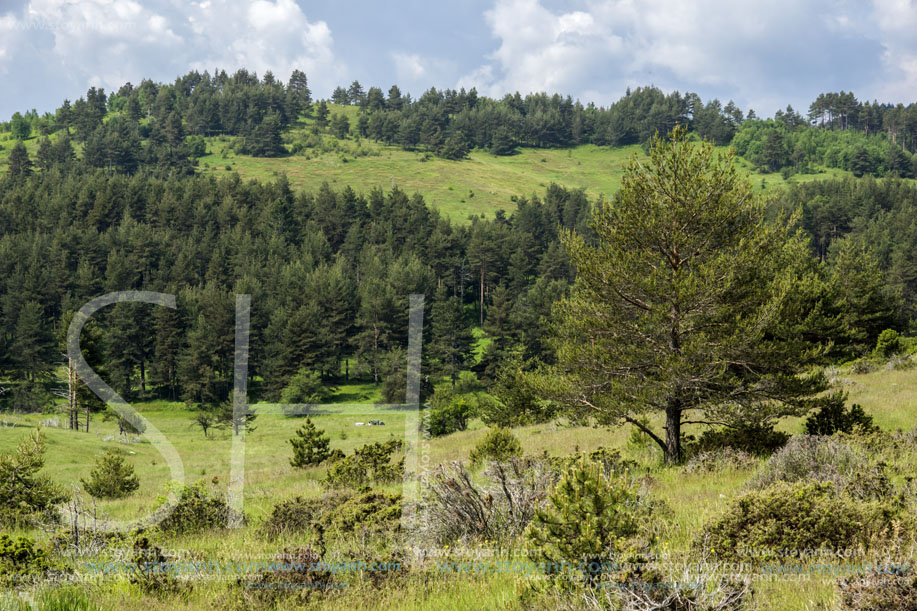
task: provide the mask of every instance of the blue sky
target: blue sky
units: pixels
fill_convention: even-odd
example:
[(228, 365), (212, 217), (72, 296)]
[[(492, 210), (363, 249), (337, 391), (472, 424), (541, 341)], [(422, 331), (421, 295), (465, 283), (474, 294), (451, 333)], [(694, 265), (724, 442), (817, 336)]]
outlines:
[(705, 100), (715, 97), (768, 116), (789, 103), (802, 112), (820, 91), (853, 90), (859, 99), (911, 103), (917, 100), (917, 0), (772, 0), (766, 3), (727, 0), (459, 0), (451, 2), (374, 2), (319, 0), (0, 0), (0, 119), (20, 110), (52, 111), (64, 98), (77, 99), (92, 85), (111, 90), (146, 77), (168, 82), (190, 70), (250, 68), (260, 74), (269, 69), (285, 81), (294, 67), (305, 70), (315, 95), (326, 98), (334, 87), (358, 79), (365, 87), (397, 85), (416, 96), (429, 88), (477, 87), (484, 95), (499, 96), (506, 92), (555, 91), (604, 106), (620, 97), (628, 87), (653, 84), (665, 90), (695, 91)]

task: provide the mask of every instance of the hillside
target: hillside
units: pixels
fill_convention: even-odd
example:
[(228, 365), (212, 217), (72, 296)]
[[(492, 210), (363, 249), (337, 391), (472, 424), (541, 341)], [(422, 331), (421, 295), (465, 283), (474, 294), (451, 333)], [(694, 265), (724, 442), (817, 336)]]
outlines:
[[(483, 150), (472, 150), (464, 160), (449, 160), (422, 152), (406, 151), (399, 147), (351, 137), (342, 140), (324, 133), (321, 146), (283, 157), (269, 158), (241, 154), (231, 150), (231, 137), (206, 137), (207, 154), (198, 159), (198, 173), (220, 177), (236, 171), (243, 179), (272, 180), (284, 172), (294, 188), (316, 192), (325, 181), (336, 189), (349, 186), (359, 193), (367, 193), (376, 187), (387, 191), (394, 185), (409, 193), (421, 193), (428, 204), (456, 222), (466, 221), (469, 215), (484, 215), (491, 219), (497, 210), (513, 211), (518, 198), (541, 193), (548, 184), (555, 183), (571, 189), (583, 189), (591, 200), (603, 195), (607, 199), (618, 189), (625, 164), (632, 155), (644, 156), (643, 148), (638, 145), (615, 147), (591, 145), (547, 149), (519, 147), (516, 154), (499, 156)], [(812, 174), (799, 174), (786, 179), (779, 172), (761, 173), (753, 170), (751, 163), (739, 157), (738, 164), (758, 187), (767, 190), (779, 189), (787, 184), (851, 175), (846, 171), (833, 168), (815, 167)], [(314, 119), (301, 119), (297, 125), (283, 134), (288, 146), (307, 137)], [(10, 149), (15, 141), (9, 134), (0, 134), (0, 172), (6, 171)], [(39, 137), (24, 141), (31, 157), (37, 154)], [(355, 115), (356, 107), (328, 105), (332, 111)]]

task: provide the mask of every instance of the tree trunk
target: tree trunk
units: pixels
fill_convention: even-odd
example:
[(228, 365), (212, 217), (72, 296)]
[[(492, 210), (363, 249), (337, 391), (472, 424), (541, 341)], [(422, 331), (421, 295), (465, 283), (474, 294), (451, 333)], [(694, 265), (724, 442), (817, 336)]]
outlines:
[(483, 262), (481, 266), (480, 281), (480, 318), (479, 323), (483, 328), (483, 319), (484, 297), (484, 290), (485, 268)]
[(681, 425), (681, 403), (679, 399), (675, 397), (670, 397), (666, 409), (666, 422), (665, 426), (666, 436), (666, 443), (665, 462), (668, 464), (677, 464), (681, 459), (680, 433)]

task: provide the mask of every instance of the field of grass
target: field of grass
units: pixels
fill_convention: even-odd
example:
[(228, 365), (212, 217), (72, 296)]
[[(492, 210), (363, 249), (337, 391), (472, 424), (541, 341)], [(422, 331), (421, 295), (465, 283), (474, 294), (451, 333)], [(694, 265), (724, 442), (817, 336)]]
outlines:
[[(641, 445), (632, 439), (630, 427), (569, 426), (557, 421), (513, 429), (526, 453), (559, 456), (604, 446), (618, 449), (652, 475), (651, 493), (671, 508), (659, 545), (674, 552), (689, 550), (705, 524), (716, 518), (741, 490), (755, 468), (710, 472), (688, 473), (662, 465), (660, 452), (651, 445)], [(1, 414), (0, 451), (10, 451), (22, 437), (42, 423), (48, 447), (44, 472), (61, 485), (70, 486), (87, 476), (95, 458), (108, 448), (123, 448), (141, 480), (140, 490), (126, 500), (100, 502), (100, 510), (116, 519), (133, 519), (152, 510), (170, 477), (162, 458), (147, 441), (119, 438), (113, 422), (92, 421), (90, 433), (73, 432), (54, 426), (53, 416), (37, 414)], [(328, 597), (323, 608), (342, 609), (367, 604), (380, 609), (522, 609), (519, 596), (525, 578), (503, 574), (454, 577), (413, 575), (395, 585)], [(246, 439), (244, 503), (250, 526), (256, 526), (278, 501), (296, 496), (313, 497), (321, 495), (325, 468), (295, 469), (289, 465), (291, 450), (288, 441), (303, 419), (262, 413)], [(332, 446), (348, 453), (365, 443), (405, 437), (405, 413), (372, 405), (379, 397), (371, 383), (340, 386), (330, 406), (314, 410), (313, 421), (330, 436)], [(136, 407), (169, 438), (181, 457), (187, 482), (203, 479), (218, 489), (226, 489), (232, 433), (220, 429), (205, 439), (200, 429), (191, 425), (191, 412), (181, 403), (146, 402)], [(884, 430), (917, 428), (917, 369), (882, 369), (860, 376), (843, 369), (837, 372), (837, 384), (849, 391), (851, 402), (860, 403)], [(828, 609), (835, 603), (832, 577), (815, 575), (804, 581), (775, 580), (756, 583), (752, 609)], [(193, 550), (196, 558), (233, 558), (255, 549), (268, 555), (297, 540), (265, 541), (251, 528), (225, 532), (216, 537), (207, 534), (180, 536), (167, 541), (175, 549)], [(489, 429), (474, 419), (464, 431), (431, 440), (424, 451), (432, 465), (465, 459)], [(142, 595), (125, 583), (96, 591), (93, 600), (104, 608), (167, 609), (177, 601)], [(193, 608), (206, 608), (222, 591), (219, 583), (201, 583), (183, 604)], [(786, 421), (781, 428), (797, 433), (802, 431), (801, 421)], [(356, 426), (371, 419), (384, 420), (385, 426)], [(385, 488), (397, 492), (398, 484)], [(686, 432), (700, 433), (698, 426)], [(419, 440), (410, 434), (409, 444)], [(33, 532), (41, 540), (44, 534)]]

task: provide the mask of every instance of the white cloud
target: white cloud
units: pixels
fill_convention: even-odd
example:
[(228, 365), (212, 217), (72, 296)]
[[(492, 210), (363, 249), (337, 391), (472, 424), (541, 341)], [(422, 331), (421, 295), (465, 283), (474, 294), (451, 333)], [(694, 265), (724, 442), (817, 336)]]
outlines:
[[(765, 3), (737, 3), (730, 0), (641, 0), (581, 0), (576, 11), (551, 11), (538, 0), (497, 0), (484, 18), (499, 45), (484, 64), (472, 70), (459, 82), (496, 96), (513, 91), (567, 92), (605, 104), (619, 97), (628, 86), (654, 84), (664, 89), (703, 90), (770, 113), (790, 101), (796, 104), (819, 91), (831, 90), (840, 83), (846, 90), (869, 81), (881, 62), (882, 43), (869, 34), (875, 19), (869, 6), (850, 0), (777, 0)], [(916, 14), (913, 0), (878, 0), (875, 11), (902, 33), (897, 38), (912, 46)], [(904, 73), (915, 65), (899, 46), (887, 47), (891, 62)]]
[(417, 54), (411, 54), (396, 52), (391, 53), (395, 65), (396, 74), (400, 82), (410, 80), (412, 81), (423, 77), (426, 73), (421, 57)]
[(84, 92), (90, 84), (112, 90), (129, 81), (136, 83), (144, 77), (168, 82), (191, 69), (210, 70), (221, 68), (231, 71), (243, 67), (261, 74), (271, 69), (279, 79), (286, 79), (295, 67), (306, 71), (313, 89), (327, 87), (335, 80), (336, 65), (330, 27), (323, 21), (310, 21), (294, 0), (205, 0), (201, 2), (185, 2), (178, 0), (152, 0), (141, 3), (131, 0), (28, 0), (21, 9), (0, 15), (0, 72), (10, 76), (20, 91), (27, 91), (28, 80), (41, 77), (54, 81), (63, 98), (66, 91)]

